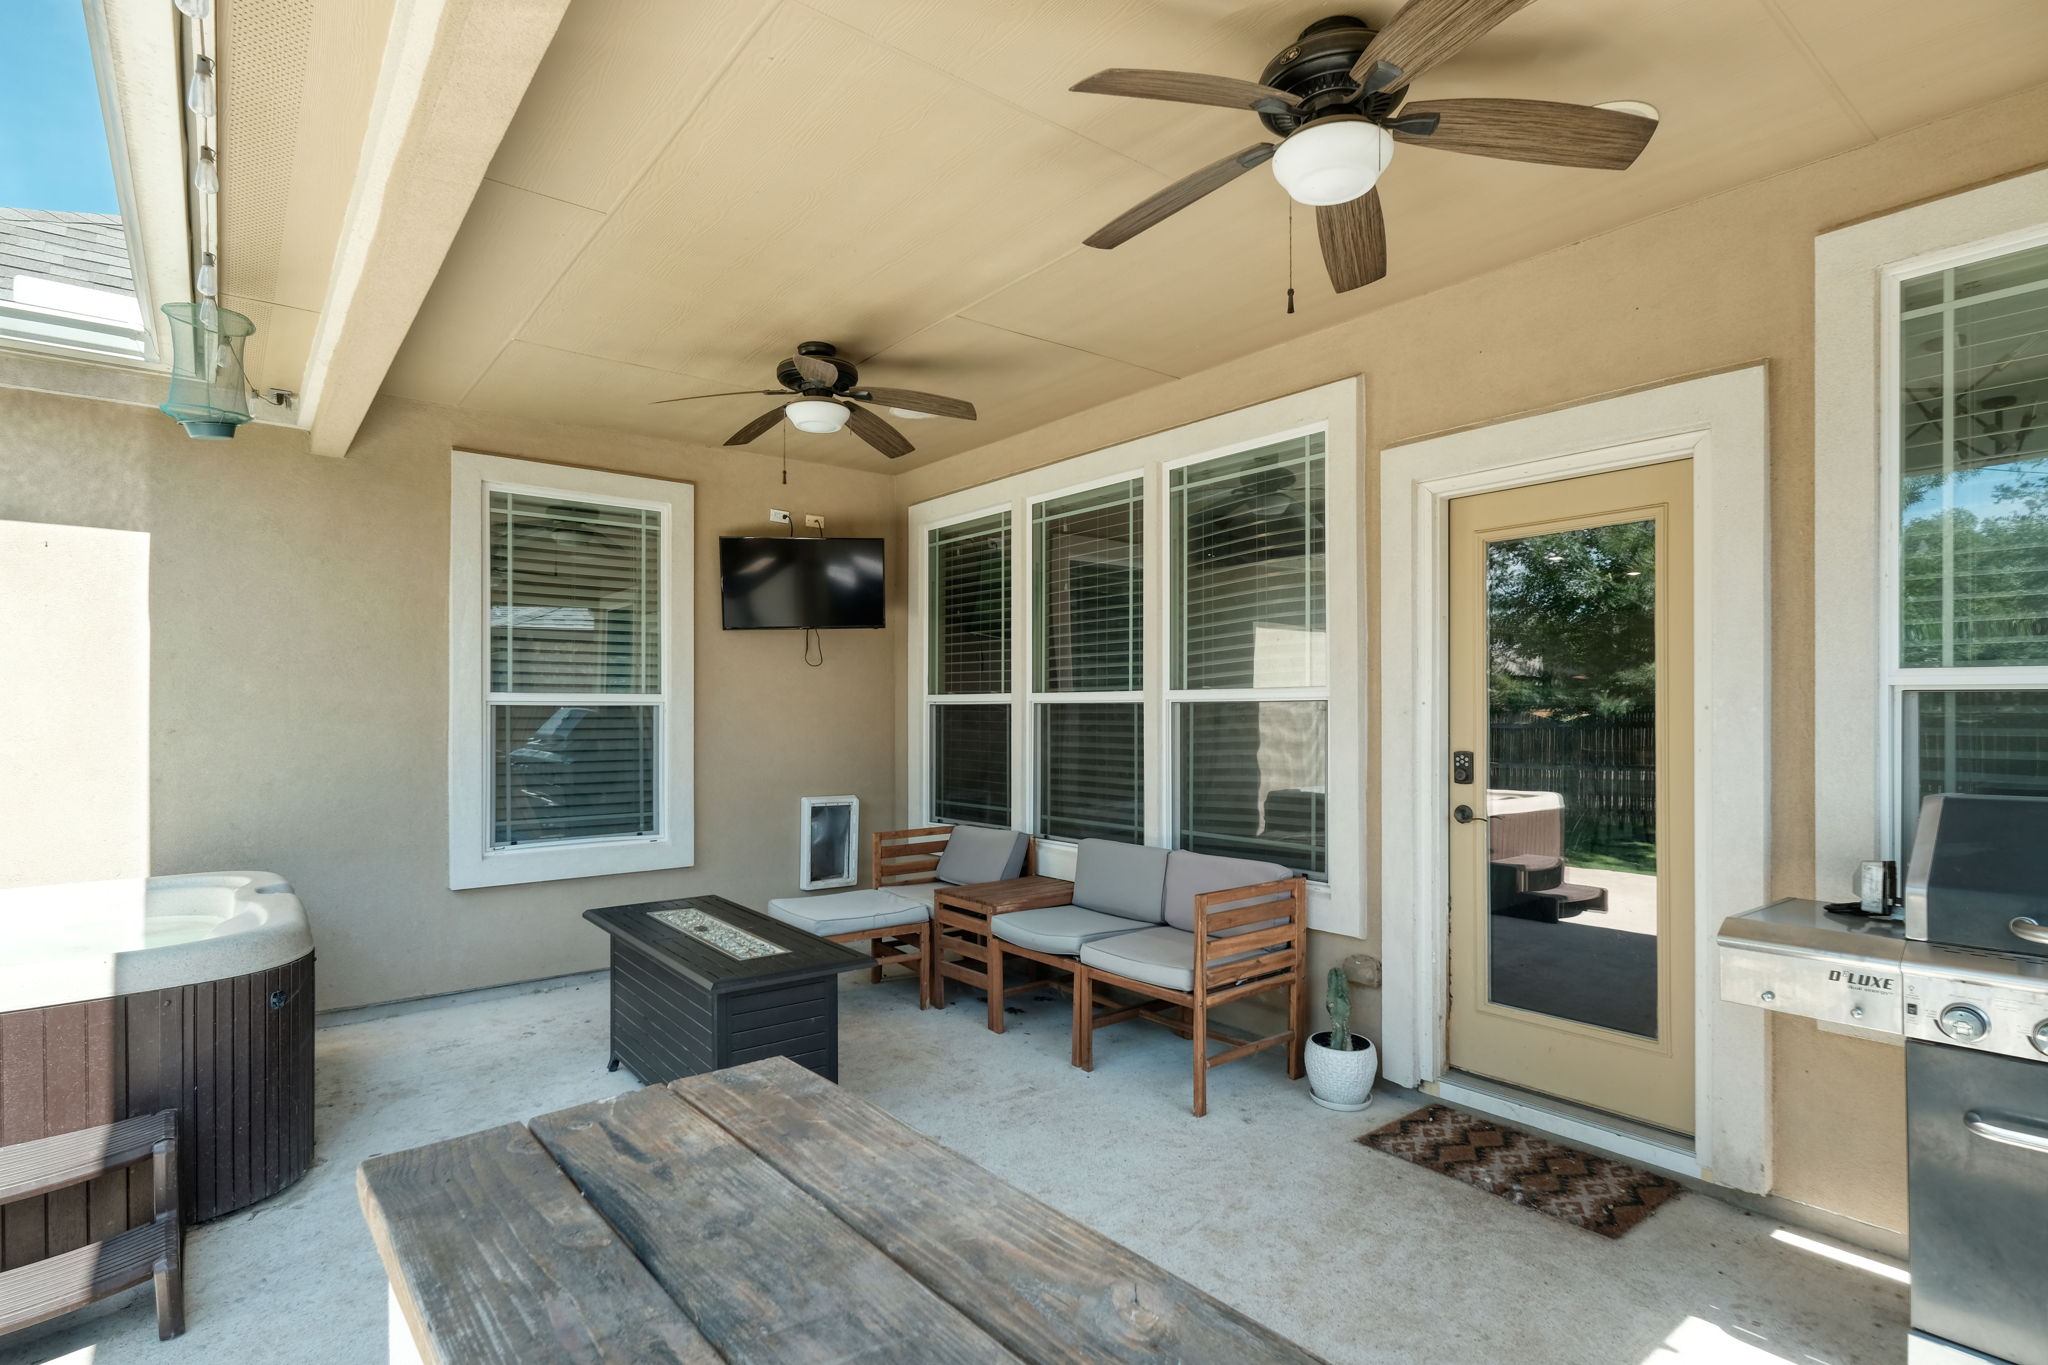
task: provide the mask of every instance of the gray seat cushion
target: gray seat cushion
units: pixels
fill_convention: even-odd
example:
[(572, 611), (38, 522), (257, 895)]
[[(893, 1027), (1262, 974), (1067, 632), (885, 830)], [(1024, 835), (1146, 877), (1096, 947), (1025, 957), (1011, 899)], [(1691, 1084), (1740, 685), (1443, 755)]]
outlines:
[(1132, 919), (1072, 905), (1067, 905), (1006, 913), (992, 917), (991, 926), (996, 938), (1042, 952), (1071, 956), (1078, 955), (1086, 944), (1109, 936), (1141, 932), (1141, 926)]
[[(1266, 861), (1234, 858), (1175, 849), (1167, 860), (1164, 885), (1164, 922), (1177, 929), (1192, 931), (1194, 927), (1194, 899), (1197, 894), (1236, 888), (1291, 878), (1294, 874), (1284, 866)], [(1255, 924), (1227, 932), (1234, 933), (1248, 932), (1262, 926)], [(1224, 904), (1219, 909), (1237, 908)]]
[[(1192, 991), (1195, 935), (1165, 925), (1088, 942), (1080, 949), (1080, 960), (1092, 969), (1183, 992)], [(1235, 955), (1219, 961), (1241, 962), (1267, 955), (1271, 949)]]
[(892, 885), (882, 888), (894, 895), (914, 900), (929, 909), (935, 905), (935, 894), (942, 887), (938, 882), (927, 882)]
[(1079, 843), (1076, 860), (1074, 905), (1133, 920), (1156, 924), (1162, 921), (1162, 900), (1168, 856), (1165, 849), (1092, 838)]
[(970, 885), (1016, 878), (1021, 873), (1029, 840), (1022, 832), (956, 824), (952, 830), (936, 870), (937, 880), (956, 885)]
[(820, 896), (771, 899), (765, 908), (770, 917), (820, 937), (927, 922), (932, 915), (930, 903), (887, 890), (865, 889)]

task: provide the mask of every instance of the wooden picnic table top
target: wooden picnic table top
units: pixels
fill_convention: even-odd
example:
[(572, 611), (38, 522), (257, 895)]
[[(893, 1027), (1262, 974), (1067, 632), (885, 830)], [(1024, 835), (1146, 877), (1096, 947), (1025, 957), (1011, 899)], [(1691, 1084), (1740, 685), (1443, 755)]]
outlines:
[(777, 1058), (654, 1087), (365, 1162), (357, 1179), (364, 1212), (423, 1361), (460, 1365), (557, 1362), (761, 1362), (1153, 1362), (1315, 1362), (1319, 1358), (787, 1059)]

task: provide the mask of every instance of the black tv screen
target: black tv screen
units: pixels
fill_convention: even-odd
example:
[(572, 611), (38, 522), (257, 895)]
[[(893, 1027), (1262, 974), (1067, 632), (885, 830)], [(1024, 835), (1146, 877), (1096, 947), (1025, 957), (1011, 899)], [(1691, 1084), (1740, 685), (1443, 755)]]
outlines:
[(724, 629), (881, 629), (885, 624), (884, 542), (878, 538), (757, 537), (722, 537), (719, 545)]

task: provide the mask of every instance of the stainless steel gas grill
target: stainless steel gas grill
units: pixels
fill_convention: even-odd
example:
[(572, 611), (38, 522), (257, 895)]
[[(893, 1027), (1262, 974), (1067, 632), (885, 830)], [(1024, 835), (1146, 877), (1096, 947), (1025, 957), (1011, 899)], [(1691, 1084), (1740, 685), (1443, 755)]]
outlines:
[(1906, 1050), (1912, 1314), (1910, 1365), (2048, 1365), (2048, 1297), (2039, 1282), (2048, 1260), (2048, 799), (1941, 795), (1924, 802), (1907, 875), (1902, 919), (1837, 913), (1814, 901), (1785, 901), (1726, 920), (1720, 934), (1721, 995), (1729, 1001), (1903, 1037)]
[(2048, 1260), (2048, 926), (2048, 799), (1951, 795), (1926, 798), (1906, 879), (1905, 912), (1907, 939), (1901, 963), (1906, 1034), (1913, 1365), (1995, 1361), (2019, 1365), (2048, 1365), (2048, 1300), (2039, 1277)]

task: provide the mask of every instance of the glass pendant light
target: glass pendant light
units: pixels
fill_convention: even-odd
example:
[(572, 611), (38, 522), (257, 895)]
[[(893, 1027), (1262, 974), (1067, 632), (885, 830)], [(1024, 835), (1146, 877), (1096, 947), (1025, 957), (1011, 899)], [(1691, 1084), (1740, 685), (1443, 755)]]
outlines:
[(193, 188), (200, 195), (218, 195), (220, 188), (217, 159), (214, 150), (209, 146), (202, 146), (193, 173)]
[(203, 297), (212, 298), (218, 296), (218, 275), (216, 257), (212, 252), (202, 253), (201, 261), (195, 277), (195, 291)]
[(196, 57), (194, 71), (188, 83), (186, 94), (186, 106), (191, 113), (202, 119), (212, 119), (216, 113), (214, 82), (214, 68), (212, 60), (204, 56)]
[(211, 0), (173, 0), (177, 9), (191, 19), (198, 21), (207, 18), (211, 10)]

